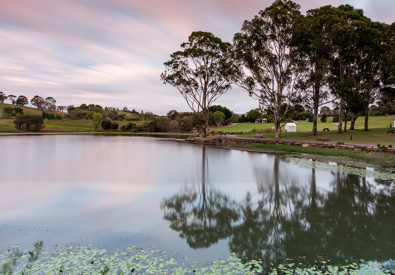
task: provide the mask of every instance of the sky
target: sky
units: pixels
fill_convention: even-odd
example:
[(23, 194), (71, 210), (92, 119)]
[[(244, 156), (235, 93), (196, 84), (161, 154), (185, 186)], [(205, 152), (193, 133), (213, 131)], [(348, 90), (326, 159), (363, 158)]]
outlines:
[[(57, 105), (76, 105), (93, 103), (107, 106), (149, 111), (163, 116), (170, 110), (191, 111), (176, 88), (162, 83), (159, 76), (164, 70), (163, 63), (169, 60), (170, 54), (180, 49), (180, 44), (186, 41), (193, 31), (208, 31), (226, 41), (231, 42), (234, 34), (240, 30), (243, 21), (252, 19), (257, 13), (270, 5), (273, 0), (0, 0), (0, 90), (7, 95), (24, 95), (31, 99), (35, 94), (44, 97), (53, 96), (57, 101)], [(391, 0), (298, 0), (303, 14), (310, 9), (325, 5), (349, 4), (364, 10), (366, 15), (375, 21), (391, 23), (395, 20), (395, 6)], [(227, 107), (236, 113), (243, 113), (258, 106), (258, 102), (248, 96), (247, 92), (239, 88), (235, 87), (215, 102)]]

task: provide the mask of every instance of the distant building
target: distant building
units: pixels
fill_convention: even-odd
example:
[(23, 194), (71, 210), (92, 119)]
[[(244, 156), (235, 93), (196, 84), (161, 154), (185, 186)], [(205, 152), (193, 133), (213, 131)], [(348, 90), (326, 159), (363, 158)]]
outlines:
[(256, 118), (255, 123), (267, 123), (267, 119), (263, 118), (265, 119), (257, 119)]
[(325, 112), (326, 115), (331, 117), (335, 116), (335, 112), (332, 110), (328, 110), (330, 111), (321, 111), (320, 113), (321, 117)]
[(297, 125), (294, 123), (286, 123), (285, 128), (285, 132), (297, 132)]

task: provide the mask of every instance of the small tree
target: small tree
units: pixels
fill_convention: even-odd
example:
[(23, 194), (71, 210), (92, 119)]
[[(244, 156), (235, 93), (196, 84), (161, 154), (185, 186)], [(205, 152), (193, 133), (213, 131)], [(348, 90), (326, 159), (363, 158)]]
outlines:
[(225, 115), (224, 113), (220, 111), (215, 111), (217, 112), (212, 113), (213, 120), (216, 125), (219, 126), (223, 123), (225, 119)]
[(93, 126), (96, 131), (100, 126), (101, 122), (103, 119), (103, 118), (102, 114), (98, 113), (94, 113), (96, 114), (93, 114), (92, 118), (93, 122)]
[(29, 103), (27, 97), (23, 95), (20, 95), (16, 101), (16, 105), (23, 107), (23, 106), (28, 104)]
[(324, 123), (327, 121), (327, 117), (326, 113), (323, 113), (321, 117), (321, 122)]
[(4, 93), (0, 91), (0, 103), (4, 103), (4, 99), (5, 100), (8, 98)]
[(181, 44), (182, 51), (178, 51), (171, 54), (171, 60), (164, 63), (166, 68), (165, 72), (161, 74), (161, 78), (165, 84), (169, 84), (177, 88), (186, 101), (189, 107), (202, 118), (203, 124), (203, 136), (206, 136), (209, 119), (209, 108), (219, 97), (227, 92), (231, 88), (231, 84), (234, 83), (241, 73), (240, 69), (232, 59), (233, 52), (231, 44), (223, 42), (221, 39), (208, 32), (194, 32), (190, 35), (188, 42)]
[(111, 129), (114, 130), (118, 130), (119, 126), (120, 125), (116, 122), (112, 122), (111, 125)]
[(8, 118), (6, 119), (10, 119), (12, 116), (14, 111), (12, 107), (4, 107), (2, 110), (4, 115)]

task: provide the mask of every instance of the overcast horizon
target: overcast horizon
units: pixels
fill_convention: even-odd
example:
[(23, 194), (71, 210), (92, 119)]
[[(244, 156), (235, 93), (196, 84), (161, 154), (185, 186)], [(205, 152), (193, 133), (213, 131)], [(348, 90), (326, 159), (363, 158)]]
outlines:
[[(193, 30), (210, 32), (226, 41), (231, 42), (234, 34), (240, 31), (243, 20), (249, 20), (272, 3), (272, 0), (198, 0), (153, 0), (149, 1), (133, 0), (67, 0), (63, 1), (43, 0), (0, 0), (0, 33), (2, 40), (0, 47), (0, 90), (6, 94), (25, 95), (30, 100), (35, 94), (44, 97), (53, 96), (57, 101), (57, 105), (75, 105), (95, 103), (99, 105), (148, 111), (161, 115), (165, 114), (172, 109), (179, 111), (191, 111), (176, 88), (162, 83), (159, 76), (164, 70), (163, 62), (168, 61), (170, 54), (180, 49), (180, 44), (186, 41)], [(371, 0), (350, 1), (330, 0), (302, 0), (297, 2), (301, 5), (303, 14), (310, 9), (329, 4), (336, 6), (343, 4), (349, 4), (364, 10), (365, 14), (373, 20), (392, 24), (395, 16), (395, 7), (390, 0), (375, 1)], [(243, 113), (258, 106), (258, 102), (248, 96), (246, 91), (235, 87), (216, 101), (215, 105), (224, 105), (236, 113)]]

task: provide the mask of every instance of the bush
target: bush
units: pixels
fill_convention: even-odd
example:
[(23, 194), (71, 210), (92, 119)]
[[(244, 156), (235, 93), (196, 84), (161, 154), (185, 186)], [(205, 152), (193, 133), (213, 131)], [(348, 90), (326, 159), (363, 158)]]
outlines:
[(55, 114), (53, 113), (48, 113), (47, 116), (48, 119), (55, 119)]
[(389, 144), (388, 147), (391, 148), (392, 148), (392, 144)]
[(55, 116), (55, 119), (61, 120), (62, 118), (62, 116), (58, 114), (58, 115)]
[(23, 115), (23, 108), (19, 107), (15, 107), (13, 108), (14, 110), (14, 116), (18, 114), (18, 113), (22, 115)]
[(3, 111), (3, 115), (6, 116), (9, 120), (12, 116), (14, 111), (12, 107), (5, 107), (1, 110)]
[(223, 133), (223, 131), (217, 130), (210, 130), (206, 133), (209, 135), (222, 135)]
[(136, 124), (130, 122), (127, 124), (120, 127), (121, 131), (132, 131), (136, 126)]
[(327, 116), (325, 112), (324, 114), (322, 114), (321, 118), (321, 122), (324, 123), (327, 121)]
[(111, 127), (112, 130), (118, 130), (119, 126), (120, 125), (116, 122), (112, 122)]
[(43, 120), (42, 116), (38, 115), (19, 115), (15, 118), (14, 122), (16, 129), (21, 130), (35, 131), (39, 131), (44, 127), (43, 124)]
[(334, 115), (332, 122), (335, 122), (333, 123), (338, 122), (339, 122), (339, 117), (337, 114), (335, 117)]
[(192, 118), (188, 117), (185, 117), (180, 120), (179, 124), (181, 131), (186, 132), (188, 132), (192, 130), (193, 128), (193, 122)]
[(106, 118), (102, 120), (101, 125), (102, 129), (105, 130), (110, 130), (111, 128), (112, 123), (111, 119), (107, 118)]
[(378, 149), (381, 145), (379, 142), (377, 145)]

